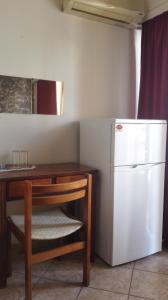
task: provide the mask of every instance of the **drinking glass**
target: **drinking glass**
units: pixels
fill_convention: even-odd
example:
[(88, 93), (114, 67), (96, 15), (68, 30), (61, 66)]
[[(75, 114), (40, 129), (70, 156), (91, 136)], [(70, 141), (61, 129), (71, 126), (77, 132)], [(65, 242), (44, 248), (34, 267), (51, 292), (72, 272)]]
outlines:
[(13, 150), (12, 153), (12, 164), (14, 168), (19, 168), (20, 162), (20, 151), (16, 150)]
[(0, 169), (5, 169), (6, 167), (6, 163), (2, 161), (1, 163), (0, 161)]
[(20, 167), (24, 168), (23, 167), (25, 168), (26, 167), (28, 166), (28, 151), (25, 150), (21, 150), (20, 153), (20, 162), (19, 160)]

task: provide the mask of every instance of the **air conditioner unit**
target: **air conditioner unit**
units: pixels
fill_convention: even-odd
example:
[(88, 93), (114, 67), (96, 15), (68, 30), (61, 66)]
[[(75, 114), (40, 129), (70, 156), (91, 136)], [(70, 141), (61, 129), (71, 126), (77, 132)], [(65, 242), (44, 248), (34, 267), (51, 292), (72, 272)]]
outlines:
[(139, 27), (142, 22), (145, 15), (145, 0), (63, 0), (63, 11), (77, 15), (84, 16), (88, 18), (107, 23), (114, 24), (122, 25), (130, 27)]

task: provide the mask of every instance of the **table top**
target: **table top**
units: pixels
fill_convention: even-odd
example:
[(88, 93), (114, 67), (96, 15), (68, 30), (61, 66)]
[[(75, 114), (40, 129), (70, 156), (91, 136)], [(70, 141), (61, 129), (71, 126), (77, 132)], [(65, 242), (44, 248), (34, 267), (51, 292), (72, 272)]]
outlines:
[(8, 172), (0, 173), (0, 181), (22, 180), (27, 179), (44, 178), (53, 176), (61, 176), (76, 175), (85, 173), (89, 172), (92, 173), (96, 172), (96, 169), (91, 167), (82, 165), (78, 163), (53, 163), (49, 164), (37, 164), (35, 169), (31, 170), (20, 170)]

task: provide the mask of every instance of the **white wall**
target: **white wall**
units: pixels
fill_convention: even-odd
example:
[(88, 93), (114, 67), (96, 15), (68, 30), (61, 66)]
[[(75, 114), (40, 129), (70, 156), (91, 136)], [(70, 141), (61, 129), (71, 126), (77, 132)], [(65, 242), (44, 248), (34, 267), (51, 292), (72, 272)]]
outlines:
[(14, 149), (28, 149), (30, 156), (30, 162), (37, 163), (67, 161), (77, 161), (78, 153), (77, 143), (78, 139), (78, 121), (83, 118), (98, 116), (129, 117), (134, 116), (134, 104), (132, 103), (130, 89), (131, 84), (130, 75), (130, 31), (126, 29), (92, 21), (62, 13), (58, 1), (54, 0), (0, 0), (0, 74), (55, 80), (65, 80), (65, 112), (63, 117), (47, 116), (10, 115), (6, 114), (0, 114), (0, 159), (9, 154)]

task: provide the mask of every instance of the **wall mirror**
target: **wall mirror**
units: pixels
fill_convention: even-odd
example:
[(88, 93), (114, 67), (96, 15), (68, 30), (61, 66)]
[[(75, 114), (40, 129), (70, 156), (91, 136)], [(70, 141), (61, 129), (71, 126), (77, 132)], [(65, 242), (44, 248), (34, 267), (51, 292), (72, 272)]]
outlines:
[(35, 114), (56, 115), (60, 115), (63, 113), (64, 91), (64, 85), (63, 81), (54, 81), (38, 79), (23, 78), (19, 77), (6, 76), (0, 75), (0, 113), (7, 113), (30, 114)]

